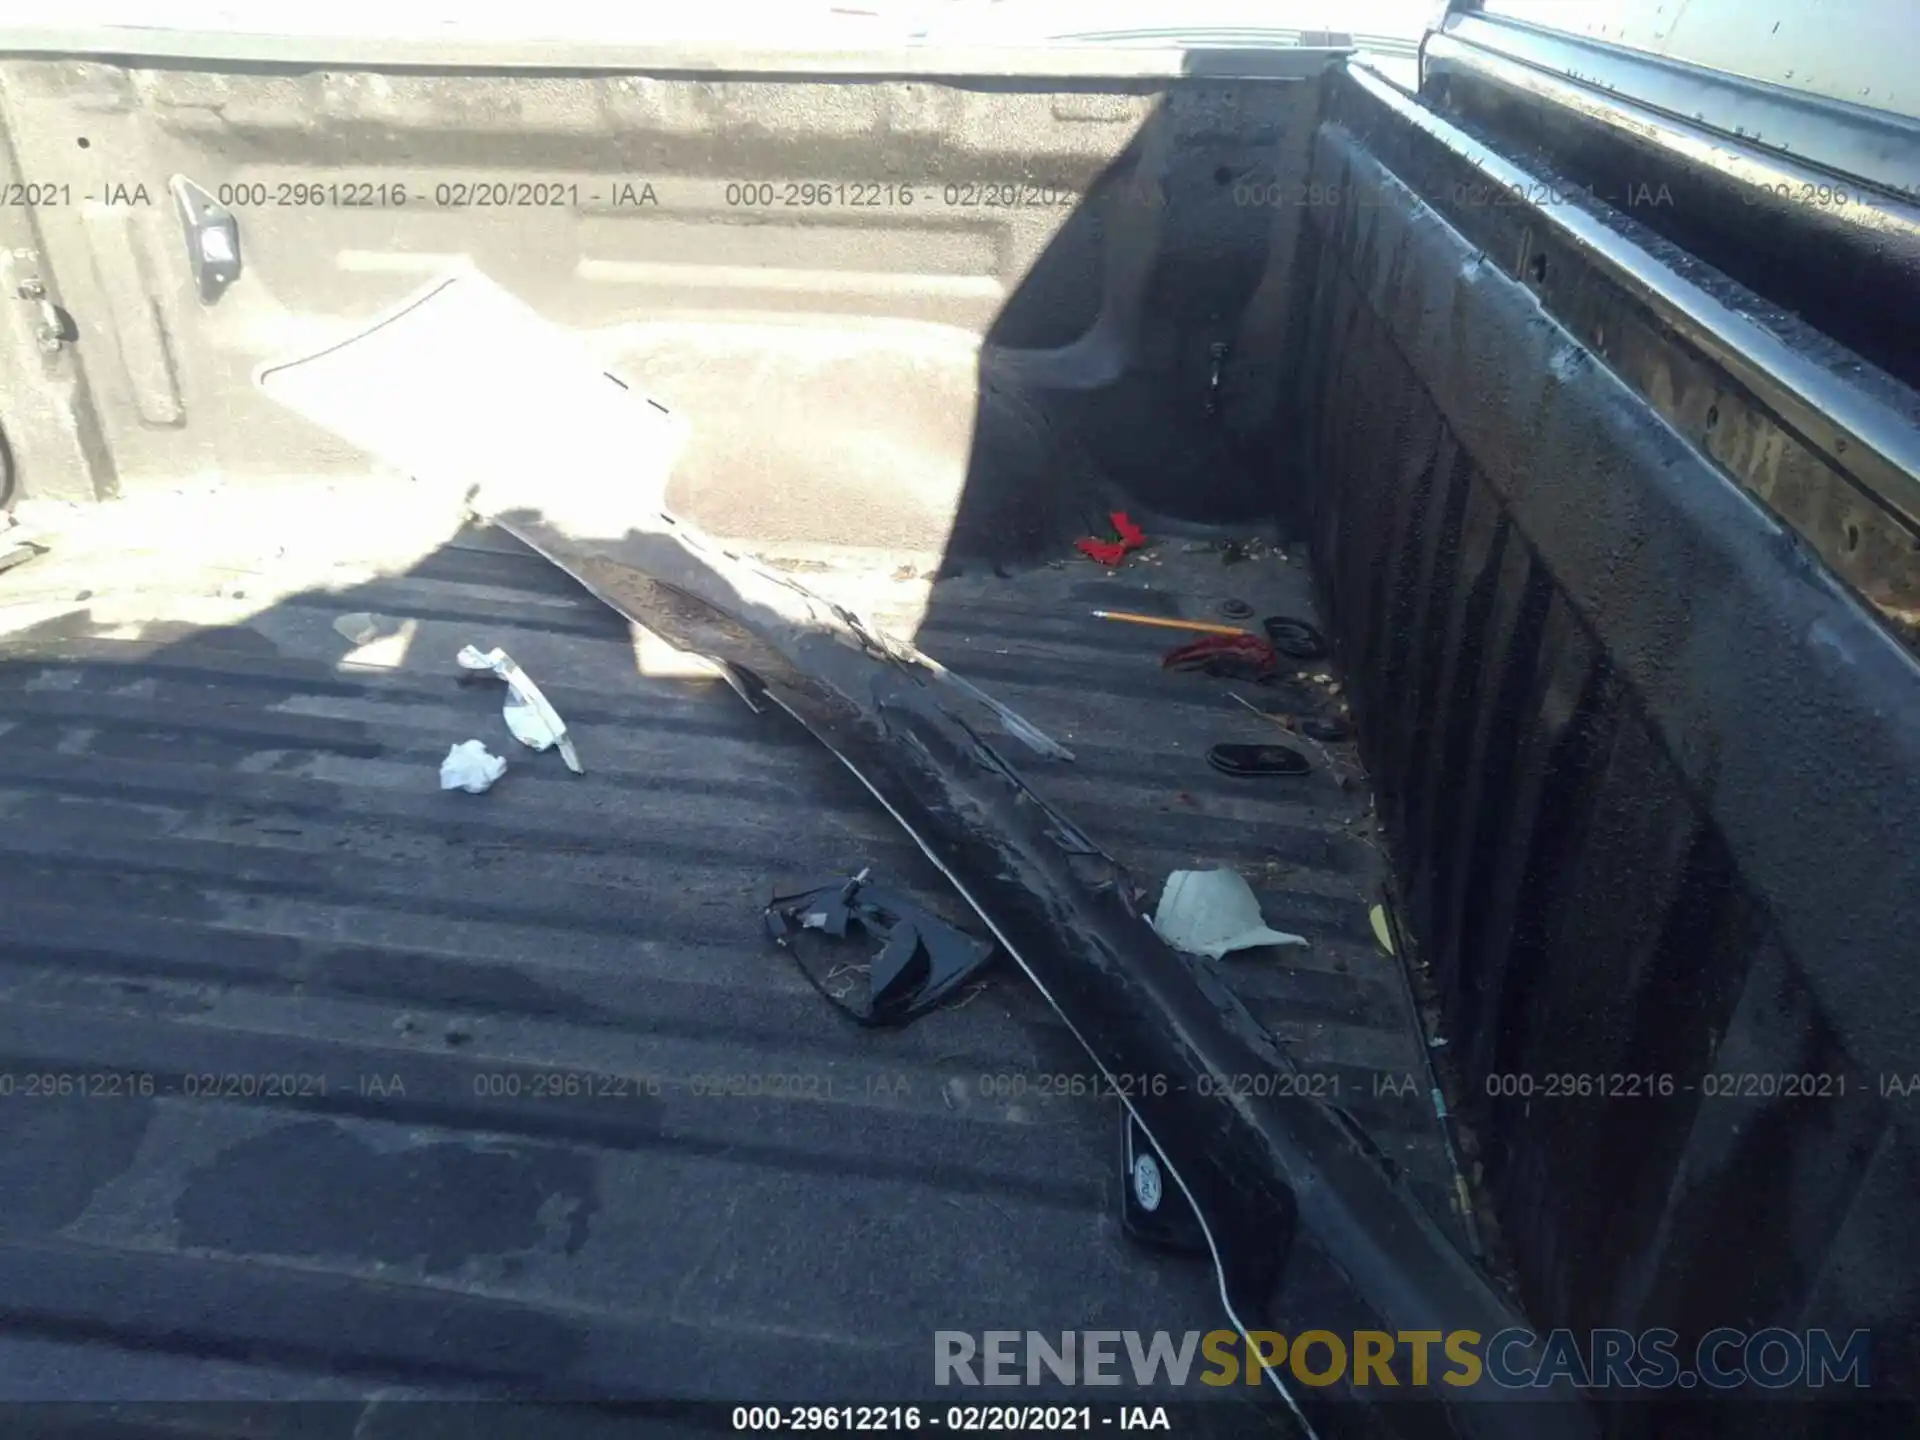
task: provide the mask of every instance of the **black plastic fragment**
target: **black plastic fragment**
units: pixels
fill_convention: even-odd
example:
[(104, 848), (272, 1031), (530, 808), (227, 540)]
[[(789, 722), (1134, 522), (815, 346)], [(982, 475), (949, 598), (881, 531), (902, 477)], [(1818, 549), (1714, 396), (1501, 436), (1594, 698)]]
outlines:
[(1269, 616), (1262, 623), (1268, 639), (1278, 653), (1287, 658), (1304, 661), (1322, 658), (1330, 652), (1324, 634), (1307, 622), (1288, 616)]
[(871, 962), (869, 980), (872, 1005), (876, 1011), (888, 1011), (903, 1008), (917, 987), (914, 963), (920, 959), (924, 948), (921, 934), (913, 922), (902, 920), (889, 934), (881, 951)]
[(852, 915), (849, 907), (837, 895), (808, 911), (804, 920), (805, 928), (816, 929), (834, 938), (845, 938)]
[(1334, 718), (1306, 717), (1298, 720), (1297, 727), (1300, 734), (1307, 738), (1324, 743), (1343, 743), (1352, 739), (1354, 733), (1352, 725), (1344, 719)]
[(0, 542), (0, 573), (10, 570), (35, 558), (39, 555), (45, 553), (45, 548), (24, 542), (11, 545)]
[(241, 275), (242, 264), (237, 217), (208, 191), (183, 175), (175, 175), (168, 183), (182, 227), (189, 269), (193, 276), (199, 298), (204, 305), (214, 305)]
[[(813, 988), (851, 1018), (867, 1026), (898, 1026), (939, 1005), (990, 959), (994, 948), (927, 912), (894, 891), (866, 883), (866, 869), (857, 876), (794, 892), (777, 886), (764, 914), (768, 937), (789, 953)], [(800, 956), (794, 942), (797, 932), (811, 931), (842, 940), (855, 928), (881, 943), (869, 962), (868, 1002), (864, 1007), (852, 1005), (831, 992)]]

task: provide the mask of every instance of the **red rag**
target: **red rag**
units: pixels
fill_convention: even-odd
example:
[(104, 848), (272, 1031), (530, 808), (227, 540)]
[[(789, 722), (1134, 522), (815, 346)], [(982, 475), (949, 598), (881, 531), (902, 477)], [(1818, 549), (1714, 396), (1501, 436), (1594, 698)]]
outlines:
[(1166, 651), (1162, 660), (1163, 669), (1197, 669), (1212, 673), (1239, 673), (1247, 679), (1276, 674), (1278, 669), (1277, 656), (1272, 646), (1259, 637), (1250, 635), (1229, 636), (1214, 635)]
[(1075, 542), (1075, 547), (1098, 563), (1110, 568), (1117, 567), (1123, 560), (1126, 554), (1147, 544), (1147, 537), (1125, 512), (1111, 512), (1109, 517), (1120, 539), (1116, 542), (1087, 537)]
[(1110, 568), (1118, 566), (1123, 560), (1130, 547), (1123, 542), (1111, 542), (1088, 538), (1084, 538), (1074, 543), (1076, 548), (1097, 562)]

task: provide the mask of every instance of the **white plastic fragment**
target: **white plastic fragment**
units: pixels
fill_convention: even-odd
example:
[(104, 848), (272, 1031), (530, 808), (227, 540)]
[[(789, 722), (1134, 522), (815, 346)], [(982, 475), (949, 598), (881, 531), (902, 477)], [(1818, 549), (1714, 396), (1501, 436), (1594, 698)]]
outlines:
[(489, 753), (484, 743), (476, 738), (451, 746), (440, 770), (442, 790), (460, 789), (473, 794), (485, 793), (506, 770), (506, 760)]
[(1308, 945), (1304, 937), (1267, 928), (1253, 890), (1237, 871), (1227, 870), (1171, 872), (1151, 923), (1158, 934), (1176, 949), (1217, 960), (1230, 951), (1264, 945)]
[(338, 616), (332, 623), (335, 631), (354, 646), (361, 646), (369, 643), (380, 636), (380, 626), (375, 616), (367, 612), (354, 612)]
[(508, 693), (502, 716), (516, 738), (538, 752), (557, 745), (564, 761), (574, 774), (584, 773), (563, 721), (535, 684), (504, 651), (498, 648), (485, 652), (469, 644), (462, 648), (457, 657), (459, 664), (468, 670), (491, 670), (508, 684)]

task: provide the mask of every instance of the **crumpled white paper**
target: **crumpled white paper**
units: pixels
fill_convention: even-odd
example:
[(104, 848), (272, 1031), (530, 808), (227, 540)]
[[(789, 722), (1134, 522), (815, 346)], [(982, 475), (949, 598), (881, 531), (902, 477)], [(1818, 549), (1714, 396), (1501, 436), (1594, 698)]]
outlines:
[(483, 652), (473, 645), (462, 647), (457, 657), (458, 663), (468, 670), (491, 670), (508, 684), (508, 693), (503, 709), (503, 718), (516, 738), (537, 751), (544, 751), (556, 745), (569, 769), (576, 774), (584, 773), (563, 721), (535, 684), (501, 648)]
[(1273, 930), (1265, 924), (1257, 898), (1244, 878), (1234, 870), (1170, 872), (1151, 926), (1173, 948), (1217, 960), (1230, 951), (1264, 945), (1306, 945), (1310, 942), (1300, 935)]
[(506, 770), (506, 760), (489, 753), (484, 743), (474, 738), (451, 747), (439, 770), (442, 790), (460, 789), (473, 794), (484, 793)]

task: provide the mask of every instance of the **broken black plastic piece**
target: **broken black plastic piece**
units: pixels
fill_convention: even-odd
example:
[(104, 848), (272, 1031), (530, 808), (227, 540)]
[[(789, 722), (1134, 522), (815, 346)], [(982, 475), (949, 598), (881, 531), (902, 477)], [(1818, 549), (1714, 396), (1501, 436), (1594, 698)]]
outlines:
[[(764, 913), (768, 937), (788, 952), (813, 988), (856, 1022), (869, 1026), (898, 1026), (941, 1004), (992, 957), (993, 944), (973, 938), (895, 892), (867, 883), (867, 869), (853, 877), (794, 892), (777, 886)], [(862, 1008), (833, 993), (801, 957), (794, 943), (798, 931), (812, 931), (841, 940), (855, 927), (881, 943), (868, 962), (868, 1003)]]
[(1268, 639), (1277, 653), (1291, 659), (1305, 661), (1322, 658), (1329, 653), (1328, 643), (1320, 631), (1307, 622), (1286, 616), (1268, 616), (1262, 624)]
[(872, 1006), (877, 1011), (888, 1011), (903, 1008), (917, 987), (916, 961), (920, 960), (924, 949), (922, 937), (914, 922), (902, 920), (889, 934), (879, 954), (874, 957), (870, 965), (869, 984)]
[(1299, 720), (1297, 727), (1300, 734), (1310, 739), (1324, 743), (1345, 743), (1353, 738), (1353, 727), (1347, 721), (1337, 718), (1306, 717)]
[(11, 545), (0, 543), (0, 572), (8, 571), (35, 558), (44, 553), (46, 548), (25, 542)]

